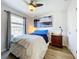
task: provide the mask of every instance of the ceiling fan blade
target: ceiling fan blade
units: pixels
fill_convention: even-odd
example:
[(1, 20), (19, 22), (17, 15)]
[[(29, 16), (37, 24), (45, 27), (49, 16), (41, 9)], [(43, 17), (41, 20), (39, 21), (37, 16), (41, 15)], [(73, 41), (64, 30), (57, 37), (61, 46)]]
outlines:
[(23, 0), (26, 4), (31, 5), (35, 7), (39, 7), (44, 5), (40, 3), (38, 3), (36, 4), (34, 0), (30, 0), (30, 2), (28, 2), (25, 0)]
[(37, 7), (43, 6), (43, 4), (36, 4), (36, 8)]

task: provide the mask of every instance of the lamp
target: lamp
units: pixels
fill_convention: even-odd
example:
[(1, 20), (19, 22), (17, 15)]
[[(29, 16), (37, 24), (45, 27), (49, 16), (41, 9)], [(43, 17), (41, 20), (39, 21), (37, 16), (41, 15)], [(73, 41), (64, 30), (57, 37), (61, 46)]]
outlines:
[(37, 29), (35, 27), (30, 25), (29, 28), (29, 33), (31, 33), (35, 31)]
[(33, 12), (34, 10), (35, 12), (36, 7), (31, 4), (29, 4), (29, 10)]
[(61, 31), (61, 36), (63, 31), (63, 30), (61, 26), (59, 27)]

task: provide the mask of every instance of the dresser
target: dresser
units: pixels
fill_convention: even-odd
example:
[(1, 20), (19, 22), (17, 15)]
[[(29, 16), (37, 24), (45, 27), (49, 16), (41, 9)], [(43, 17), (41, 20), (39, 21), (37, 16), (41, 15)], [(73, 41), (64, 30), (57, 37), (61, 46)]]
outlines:
[(62, 48), (62, 36), (60, 35), (53, 35), (52, 33), (51, 38), (51, 43), (49, 43), (53, 46), (56, 46)]

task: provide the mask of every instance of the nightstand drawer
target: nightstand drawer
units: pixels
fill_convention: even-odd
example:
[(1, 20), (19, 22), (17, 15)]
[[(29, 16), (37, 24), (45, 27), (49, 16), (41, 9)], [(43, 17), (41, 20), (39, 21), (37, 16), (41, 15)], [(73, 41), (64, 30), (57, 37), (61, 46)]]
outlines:
[(62, 47), (62, 36), (52, 35), (51, 36), (51, 45), (55, 46)]

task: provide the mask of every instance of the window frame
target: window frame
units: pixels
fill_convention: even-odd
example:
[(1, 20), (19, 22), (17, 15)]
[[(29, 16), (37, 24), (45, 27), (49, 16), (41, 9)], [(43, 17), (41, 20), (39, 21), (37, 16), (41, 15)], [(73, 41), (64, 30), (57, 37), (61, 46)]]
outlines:
[[(23, 34), (26, 34), (26, 17), (21, 16), (13, 13), (11, 13), (10, 18), (10, 25), (13, 24), (19, 25), (23, 25)], [(18, 18), (19, 17), (23, 19), (23, 24), (16, 22), (11, 22), (12, 19), (11, 18), (12, 14), (13, 16)]]

